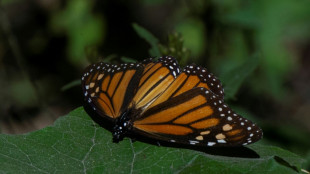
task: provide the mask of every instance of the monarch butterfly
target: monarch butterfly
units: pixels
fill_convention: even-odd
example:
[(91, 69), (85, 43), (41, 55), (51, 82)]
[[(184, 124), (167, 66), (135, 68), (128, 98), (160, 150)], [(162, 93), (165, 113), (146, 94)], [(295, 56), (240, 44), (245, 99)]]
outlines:
[(113, 140), (117, 142), (123, 139), (127, 134), (132, 132), (155, 139), (175, 143), (205, 146), (235, 146), (246, 145), (258, 141), (262, 136), (262, 130), (255, 124), (232, 111), (224, 102), (224, 91), (220, 81), (211, 73), (205, 68), (192, 64), (187, 66), (181, 71), (176, 59), (170, 56), (165, 56), (156, 60), (152, 58), (143, 61), (139, 63), (134, 63), (115, 65), (107, 63), (98, 63), (90, 65), (86, 70), (82, 77), (82, 86), (85, 99), (89, 104), (102, 118), (112, 121), (115, 125), (113, 129)]

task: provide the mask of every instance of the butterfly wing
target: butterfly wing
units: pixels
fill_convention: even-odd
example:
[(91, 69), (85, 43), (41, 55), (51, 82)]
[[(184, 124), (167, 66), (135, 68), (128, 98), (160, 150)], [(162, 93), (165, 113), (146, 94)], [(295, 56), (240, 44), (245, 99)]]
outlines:
[(165, 101), (145, 111), (141, 117), (134, 121), (134, 125), (135, 131), (141, 134), (147, 134), (147, 136), (162, 140), (179, 143), (206, 146), (231, 146), (244, 145), (255, 142), (261, 138), (262, 134), (261, 129), (250, 121), (240, 116), (234, 112), (216, 95), (208, 89), (201, 87), (197, 87), (187, 91), (175, 97), (172, 97)]
[(186, 77), (186, 79), (183, 83), (184, 85), (177, 91), (176, 92), (175, 96), (182, 93), (182, 92), (187, 91), (195, 87), (202, 87), (210, 90), (219, 97), (219, 98), (224, 99), (224, 90), (221, 83), (219, 79), (211, 73), (205, 68), (194, 64), (190, 64), (192, 65), (187, 65), (183, 70), (181, 75), (185, 77)]
[(187, 65), (172, 83), (150, 104), (145, 108), (143, 113), (134, 120), (134, 129), (138, 132), (158, 139), (180, 143), (189, 144), (229, 146), (240, 145), (254, 142), (261, 138), (262, 133), (259, 127), (235, 113), (223, 102), (224, 92), (221, 83), (214, 75), (210, 73), (204, 68), (194, 65)]
[(123, 111), (127, 108), (133, 96), (143, 70), (143, 65), (141, 64), (133, 63), (129, 64), (113, 65), (101, 62), (96, 64), (91, 65), (86, 69), (84, 74), (82, 78), (82, 86), (84, 94), (86, 100), (100, 116), (105, 116), (109, 119), (114, 119), (120, 116)]
[(175, 79), (180, 72), (179, 66), (177, 62), (174, 58), (169, 56), (164, 57), (160, 57), (156, 62), (152, 59), (147, 59), (141, 63), (145, 64), (144, 65), (144, 70), (141, 76), (137, 89), (137, 91), (133, 99), (129, 108), (133, 108), (143, 111), (159, 97), (170, 85)]
[(185, 67), (182, 72), (177, 77), (166, 89), (148, 108), (151, 108), (167, 100), (172, 97), (175, 97), (179, 95), (196, 87), (202, 87), (210, 90), (215, 94), (221, 99), (225, 98), (224, 97), (224, 90), (220, 81), (211, 73), (209, 73), (207, 69), (193, 64)]
[(133, 126), (133, 130), (141, 134), (162, 140), (187, 144), (193, 144), (214, 146), (219, 145), (238, 145), (251, 143), (256, 141), (261, 138), (262, 134), (261, 130), (256, 125), (236, 114), (223, 103), (224, 92), (221, 84), (219, 80), (205, 69), (195, 65), (190, 65), (184, 68), (181, 74), (176, 60), (172, 57), (167, 56), (158, 59), (158, 62), (152, 59), (148, 59), (139, 64), (131, 64), (113, 65), (101, 63), (95, 64), (88, 67), (82, 78), (82, 84), (85, 98), (88, 102), (100, 115), (112, 120), (117, 118), (123, 113), (133, 109), (135, 114), (130, 116)]
[(142, 108), (143, 111), (150, 107), (150, 105), (154, 106), (160, 102), (165, 100), (171, 96), (176, 96), (189, 90), (195, 87), (203, 87), (210, 90), (223, 99), (224, 97), (224, 90), (220, 81), (211, 73), (209, 73), (207, 69), (193, 64), (186, 66), (180, 75), (180, 69), (178, 63), (176, 59), (170, 56), (166, 56), (164, 57), (160, 57), (157, 62), (152, 59), (147, 59), (142, 62), (145, 66), (144, 71), (139, 82), (138, 89), (136, 94), (132, 102), (130, 107), (134, 107), (137, 109)]

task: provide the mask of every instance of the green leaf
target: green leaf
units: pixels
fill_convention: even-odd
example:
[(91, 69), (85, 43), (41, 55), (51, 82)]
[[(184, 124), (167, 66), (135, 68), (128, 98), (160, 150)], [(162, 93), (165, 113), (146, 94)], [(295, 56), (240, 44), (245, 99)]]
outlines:
[(259, 63), (259, 57), (257, 56), (250, 56), (245, 62), (228, 72), (223, 75), (220, 79), (223, 80), (225, 91), (225, 98), (229, 100), (229, 99), (233, 99), (244, 81), (245, 81), (245, 79), (251, 75), (257, 67)]
[(82, 107), (80, 107), (67, 115), (58, 119), (54, 125), (40, 130), (23, 135), (0, 135), (0, 173), (88, 173), (231, 173), (297, 173), (300, 169), (303, 160), (298, 156), (285, 150), (275, 147), (256, 144), (247, 147), (259, 154), (260, 158), (250, 158), (232, 157), (212, 155), (199, 151), (177, 148), (156, 146), (137, 141), (133, 142), (128, 138), (126, 138), (118, 144), (112, 142), (112, 137), (110, 132), (102, 128), (91, 120)]
[(161, 54), (158, 46), (159, 42), (159, 41), (154, 35), (144, 28), (139, 25), (135, 23), (132, 24), (132, 25), (134, 29), (139, 36), (144, 39), (151, 45), (151, 49), (149, 50), (149, 54), (152, 56), (156, 57), (161, 56)]

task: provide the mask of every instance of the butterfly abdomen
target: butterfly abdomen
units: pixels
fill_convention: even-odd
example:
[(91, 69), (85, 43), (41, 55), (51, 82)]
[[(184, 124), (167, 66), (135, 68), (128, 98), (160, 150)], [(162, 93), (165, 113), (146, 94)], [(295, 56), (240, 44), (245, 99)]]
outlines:
[(113, 129), (112, 136), (113, 134), (113, 140), (114, 142), (118, 142), (122, 140), (126, 134), (132, 130), (133, 125), (132, 121), (131, 112), (129, 111), (125, 111), (115, 120), (115, 125)]

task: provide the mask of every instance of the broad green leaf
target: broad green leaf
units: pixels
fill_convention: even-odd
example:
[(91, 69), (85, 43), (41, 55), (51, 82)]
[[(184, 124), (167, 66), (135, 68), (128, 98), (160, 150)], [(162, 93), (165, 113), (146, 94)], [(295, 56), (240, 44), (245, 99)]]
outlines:
[(159, 41), (154, 35), (144, 28), (139, 25), (135, 23), (132, 24), (132, 25), (134, 29), (139, 36), (144, 39), (151, 45), (151, 49), (149, 50), (149, 54), (152, 56), (156, 57), (161, 56), (160, 51), (158, 46), (159, 42)]
[(221, 78), (221, 80), (223, 80), (225, 91), (225, 98), (228, 99), (234, 98), (239, 89), (244, 81), (248, 76), (252, 74), (252, 73), (257, 67), (259, 63), (259, 57), (257, 56), (254, 56), (250, 57), (243, 63), (237, 67), (230, 71), (224, 74)]
[(128, 138), (126, 138), (118, 144), (112, 142), (112, 137), (110, 132), (102, 128), (91, 120), (91, 119), (81, 106), (67, 115), (57, 120), (53, 125), (40, 130), (23, 135), (0, 135), (0, 173), (231, 173), (293, 173), (297, 173), (300, 169), (303, 160), (298, 156), (285, 150), (275, 147), (256, 144), (247, 147), (257, 153), (261, 157), (257, 158), (250, 158), (232, 157), (213, 155), (203, 152), (179, 148), (158, 146), (144, 143), (139, 141), (133, 142)]

